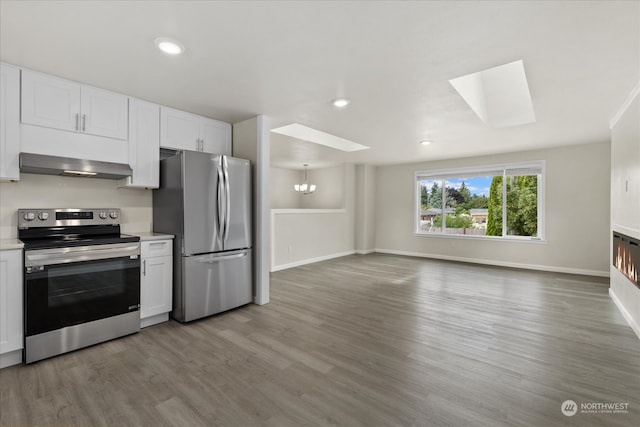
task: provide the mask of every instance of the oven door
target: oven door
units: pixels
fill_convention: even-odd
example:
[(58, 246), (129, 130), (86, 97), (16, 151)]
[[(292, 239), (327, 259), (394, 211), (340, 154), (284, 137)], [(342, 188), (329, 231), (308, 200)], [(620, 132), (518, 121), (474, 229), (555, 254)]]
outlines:
[(140, 243), (130, 243), (48, 249), (25, 251), (25, 335), (30, 336), (104, 318), (139, 310), (140, 300)]

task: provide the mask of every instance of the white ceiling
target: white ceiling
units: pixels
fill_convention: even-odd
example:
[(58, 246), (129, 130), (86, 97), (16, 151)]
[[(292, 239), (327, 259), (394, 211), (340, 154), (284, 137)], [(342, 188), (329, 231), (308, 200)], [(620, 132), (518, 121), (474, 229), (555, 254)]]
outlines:
[[(310, 162), (311, 168), (343, 161), (382, 164), (461, 157), (609, 140), (608, 122), (640, 78), (640, 1), (397, 2), (393, 1), (367, 2), (325, 1), (310, 2), (116, 1), (0, 1), (0, 60), (234, 123), (262, 113), (272, 118), (273, 128), (296, 122), (373, 148), (350, 154), (272, 133), (272, 164), (294, 168)], [(449, 79), (523, 59), (537, 121), (526, 125), (495, 129), (482, 122), (449, 83)], [(159, 36), (173, 37), (187, 46), (181, 57), (169, 57), (155, 49), (152, 41)], [(330, 105), (336, 97), (349, 97), (352, 103), (342, 110)], [(431, 138), (435, 143), (424, 147), (418, 141)]]

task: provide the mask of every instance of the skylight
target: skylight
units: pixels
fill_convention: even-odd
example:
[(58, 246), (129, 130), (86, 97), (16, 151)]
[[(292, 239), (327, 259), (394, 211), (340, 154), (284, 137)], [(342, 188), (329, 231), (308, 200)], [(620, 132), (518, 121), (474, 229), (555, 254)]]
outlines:
[(522, 60), (517, 61), (453, 79), (449, 81), (452, 85), (477, 115), (488, 125), (495, 128), (499, 128), (527, 124), (536, 121), (531, 98)]
[(370, 147), (339, 137), (314, 129), (295, 123), (270, 130), (273, 132), (288, 136), (309, 142), (318, 144), (343, 151), (350, 152), (369, 149)]

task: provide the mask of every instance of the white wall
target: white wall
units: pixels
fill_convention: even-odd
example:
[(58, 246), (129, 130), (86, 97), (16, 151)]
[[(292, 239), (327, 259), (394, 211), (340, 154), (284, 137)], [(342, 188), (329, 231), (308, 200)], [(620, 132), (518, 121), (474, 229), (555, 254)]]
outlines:
[[(301, 207), (305, 209), (339, 209), (345, 207), (345, 168), (343, 164), (339, 166), (308, 170), (308, 182), (317, 186), (315, 193), (304, 195), (299, 195), (301, 199)], [(302, 181), (304, 178), (304, 172), (302, 171), (300, 176)]]
[(339, 166), (308, 170), (308, 183), (316, 185), (316, 192), (305, 195), (294, 192), (294, 185), (304, 182), (304, 171), (277, 167), (270, 167), (271, 181), (271, 209), (343, 209), (345, 194), (344, 190), (345, 184), (344, 165)]
[(272, 210), (273, 243), (271, 272), (354, 253), (353, 224), (353, 213), (343, 209), (333, 210)]
[(291, 169), (272, 167), (270, 169), (270, 178), (271, 190), (270, 194), (271, 200), (271, 209), (294, 209), (301, 208), (302, 196), (294, 191), (294, 185), (300, 183), (303, 175), (300, 171)]
[[(377, 167), (376, 182), (376, 247), (378, 251), (409, 254), (438, 258), (555, 271), (561, 271), (605, 276), (609, 276), (609, 221), (610, 143), (601, 143), (496, 155), (483, 157)], [(534, 160), (546, 160), (546, 243), (529, 243), (414, 235), (414, 207), (415, 171), (422, 170), (477, 166)]]
[[(271, 271), (275, 271), (322, 260), (354, 253), (355, 174), (355, 167), (351, 164), (340, 165), (340, 175), (344, 177), (344, 182), (340, 186), (343, 197), (338, 209), (272, 209), (271, 214), (271, 232), (272, 238), (271, 263)], [(311, 195), (299, 197), (312, 197), (315, 193)]]
[[(616, 231), (640, 240), (640, 88), (640, 81), (612, 122), (611, 157), (611, 231)], [(610, 294), (629, 323), (640, 338), (640, 290), (615, 268), (612, 264), (612, 250), (610, 250), (609, 265), (611, 272), (611, 283)], [(609, 239), (611, 243), (611, 234)]]
[(19, 182), (6, 182), (0, 183), (0, 238), (15, 238), (17, 234), (17, 208), (91, 208), (110, 207), (121, 208), (122, 218), (122, 230), (127, 233), (142, 232), (150, 232), (152, 228), (152, 190), (117, 188), (117, 181), (104, 179), (68, 177), (22, 173)]

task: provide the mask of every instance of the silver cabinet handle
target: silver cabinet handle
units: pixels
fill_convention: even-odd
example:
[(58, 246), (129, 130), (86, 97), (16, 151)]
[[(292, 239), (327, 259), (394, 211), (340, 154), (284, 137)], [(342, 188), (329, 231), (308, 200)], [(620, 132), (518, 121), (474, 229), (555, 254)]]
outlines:
[(82, 117), (82, 130), (83, 132), (86, 131), (86, 114), (83, 114)]
[(199, 263), (203, 263), (210, 264), (222, 261), (243, 258), (248, 256), (247, 252), (243, 253), (224, 256), (214, 256), (203, 259), (196, 259), (195, 261)]
[(162, 246), (166, 244), (167, 242), (165, 241), (163, 242), (155, 242), (149, 243), (149, 246)]
[(131, 244), (122, 243), (97, 246), (83, 246), (63, 248), (43, 249), (29, 250), (25, 252), (25, 267), (37, 265), (49, 265), (76, 262), (117, 258), (124, 257), (137, 258), (140, 253), (140, 243)]
[(80, 131), (80, 114), (78, 113), (76, 113), (75, 118), (75, 129), (76, 131)]
[(228, 164), (226, 156), (222, 155), (223, 163), (223, 169), (225, 185), (225, 225), (224, 236), (223, 241), (226, 243), (228, 239), (230, 222), (231, 214), (229, 181)]
[(146, 276), (146, 260), (143, 260), (143, 276)]
[(226, 212), (223, 208), (225, 199), (223, 199), (224, 193), (224, 178), (223, 171), (222, 158), (221, 156), (217, 169), (218, 180), (217, 185), (217, 192), (216, 196), (217, 200), (217, 233), (218, 231), (217, 238), (219, 239), (220, 243), (224, 242), (224, 226), (225, 222), (224, 213)]

